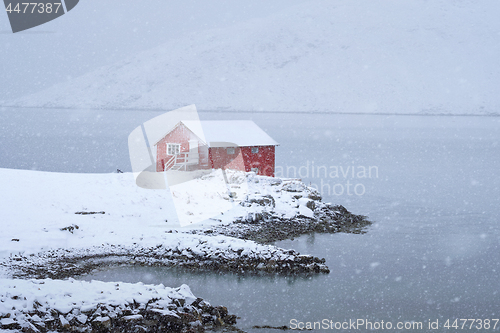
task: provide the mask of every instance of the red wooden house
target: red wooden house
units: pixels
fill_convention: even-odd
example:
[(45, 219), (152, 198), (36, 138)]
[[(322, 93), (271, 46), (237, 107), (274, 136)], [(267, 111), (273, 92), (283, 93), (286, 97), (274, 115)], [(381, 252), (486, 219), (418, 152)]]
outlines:
[(247, 171), (253, 171), (260, 175), (274, 176), (275, 168), (275, 147), (279, 144), (274, 140), (252, 121), (181, 121), (155, 144), (156, 150), (156, 171), (161, 172), (167, 170), (181, 170), (216, 169), (220, 168)]

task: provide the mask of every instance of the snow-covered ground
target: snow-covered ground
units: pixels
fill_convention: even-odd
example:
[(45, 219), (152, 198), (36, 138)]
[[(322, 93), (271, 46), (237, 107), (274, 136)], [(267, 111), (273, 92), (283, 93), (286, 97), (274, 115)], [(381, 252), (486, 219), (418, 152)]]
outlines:
[[(144, 310), (146, 306), (164, 315), (175, 317), (180, 317), (168, 308), (178, 308), (174, 300), (182, 300), (187, 307), (197, 300), (187, 285), (183, 285), (178, 288), (169, 288), (162, 285), (152, 285), (120, 283), (107, 283), (98, 281), (86, 282), (71, 279), (62, 281), (49, 279), (41, 280), (14, 280), (0, 279), (0, 327), (22, 327), (23, 331), (40, 332), (39, 328), (45, 328), (49, 322), (55, 327), (67, 329), (75, 323), (79, 326), (102, 325), (109, 325), (111, 320), (127, 311), (131, 311), (124, 318), (131, 321), (143, 318), (139, 311)], [(130, 310), (129, 308), (133, 303), (142, 305), (141, 309)]]
[[(146, 190), (135, 185), (133, 174), (70, 174), (8, 169), (0, 169), (1, 178), (0, 209), (2, 216), (2, 232), (0, 238), (0, 309), (1, 327), (32, 327), (36, 321), (52, 322), (56, 320), (61, 327), (75, 319), (82, 325), (90, 325), (88, 310), (92, 312), (92, 322), (98, 320), (95, 314), (97, 304), (143, 304), (158, 298), (172, 303), (172, 293), (180, 293), (179, 298), (195, 300), (186, 285), (175, 290), (161, 286), (125, 285), (119, 288), (113, 283), (86, 283), (69, 280), (10, 280), (11, 276), (60, 276), (61, 261), (109, 256), (133, 258), (133, 262), (144, 264), (171, 264), (176, 261), (185, 261), (186, 267), (211, 267), (221, 269), (234, 263), (236, 269), (254, 268), (264, 270), (286, 263), (288, 267), (304, 264), (318, 272), (327, 270), (324, 262), (311, 256), (301, 256), (293, 251), (226, 236), (196, 234), (192, 231), (220, 225), (230, 225), (236, 219), (243, 219), (250, 215), (272, 210), (274, 215), (285, 218), (314, 216), (308, 195), (319, 195), (298, 180), (284, 180), (227, 170), (228, 185), (225, 185), (221, 169), (197, 179), (173, 186), (169, 190)], [(207, 221), (182, 227), (172, 217), (172, 196), (178, 216), (204, 216)], [(43, 320), (32, 316), (36, 313), (46, 314)], [(50, 314), (50, 309), (56, 309), (61, 317)], [(220, 264), (213, 264), (213, 260), (219, 260)], [(122, 309), (121, 315), (129, 313)]]
[[(221, 170), (217, 170), (208, 175), (170, 187), (173, 200), (181, 226), (189, 225), (201, 221), (208, 221), (202, 225), (214, 224), (211, 221), (227, 224), (238, 219), (245, 218), (250, 214), (261, 213), (267, 205), (260, 205), (256, 202), (263, 200), (272, 200), (272, 212), (281, 217), (289, 219), (299, 215), (314, 217), (313, 211), (307, 207), (310, 198), (301, 198), (298, 193), (315, 191), (313, 189), (309, 189), (300, 181), (292, 179), (282, 180), (278, 178), (274, 178), (257, 176), (251, 173), (247, 174), (242, 172), (226, 171), (228, 184), (226, 184)], [(248, 202), (243, 206), (241, 202)]]
[[(71, 174), (2, 169), (2, 188), (0, 204), (3, 217), (0, 254), (4, 257), (17, 252), (35, 252), (50, 249), (99, 245), (110, 242), (119, 244), (130, 243), (146, 234), (150, 234), (155, 242), (158, 228), (169, 228), (165, 220), (167, 202), (165, 198), (166, 192), (144, 190), (135, 186), (132, 174)], [(72, 233), (60, 229), (74, 225), (80, 226)], [(104, 214), (81, 215), (76, 212), (104, 212)]]
[(498, 1), (409, 0), (405, 1), (346, 1), (317, 0), (309, 1), (268, 17), (242, 22), (223, 30), (210, 30), (184, 36), (114, 64), (3, 105), (40, 107), (105, 108), (129, 108), (133, 109), (156, 108), (167, 110), (195, 103), (200, 110), (309, 111), (380, 113), (442, 113), (475, 114), (498, 113), (500, 101), (496, 88), (500, 77), (498, 62), (500, 22), (497, 15), (500, 9)]
[[(260, 212), (265, 207), (257, 204), (243, 206), (239, 204), (245, 198), (251, 201), (256, 196), (272, 196), (274, 201), (273, 211), (287, 219), (300, 214), (312, 217), (312, 212), (306, 205), (308, 200), (297, 200), (293, 196), (306, 189), (305, 185), (297, 181), (288, 181), (228, 171), (228, 178), (234, 198), (230, 198), (220, 170), (199, 179), (173, 186), (170, 194), (169, 190), (147, 190), (136, 186), (132, 173), (112, 174), (74, 174), (5, 169), (0, 169), (3, 190), (0, 194), (0, 208), (3, 218), (0, 239), (0, 253), (2, 258), (17, 253), (25, 255), (47, 250), (66, 248), (87, 248), (109, 244), (128, 246), (138, 243), (147, 246), (178, 243), (187, 248), (194, 247), (192, 236), (184, 234), (191, 229), (180, 227), (172, 212), (174, 206), (178, 216), (186, 219), (204, 217), (205, 223), (193, 223), (191, 228), (201, 228), (218, 224), (229, 224), (237, 218), (244, 218), (250, 213)], [(260, 247), (255, 243), (232, 239), (224, 241), (214, 238), (214, 246), (243, 246)], [(280, 191), (284, 187), (298, 187), (294, 192)], [(166, 233), (176, 229), (179, 233)], [(269, 184), (282, 184), (273, 187)], [(172, 205), (171, 196), (176, 206)]]

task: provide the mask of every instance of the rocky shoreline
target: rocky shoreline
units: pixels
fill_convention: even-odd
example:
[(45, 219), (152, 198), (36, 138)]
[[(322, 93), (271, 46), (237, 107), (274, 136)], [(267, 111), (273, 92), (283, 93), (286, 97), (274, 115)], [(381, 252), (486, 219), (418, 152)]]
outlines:
[(329, 269), (325, 264), (325, 259), (307, 255), (300, 255), (297, 251), (275, 248), (265, 253), (243, 253), (244, 249), (230, 250), (226, 252), (217, 251), (213, 252), (197, 253), (191, 249), (173, 249), (162, 246), (147, 248), (138, 247), (131, 248), (111, 245), (104, 247), (96, 248), (79, 251), (58, 250), (45, 252), (37, 256), (27, 256), (17, 255), (10, 257), (8, 261), (1, 264), (7, 267), (15, 278), (62, 279), (89, 273), (98, 268), (115, 264), (173, 267), (189, 270), (229, 272), (238, 273), (268, 273), (277, 274), (312, 273), (329, 273)]
[[(1, 304), (8, 304), (11, 308), (0, 313), (0, 329), (10, 331), (36, 333), (59, 332), (97, 332), (102, 333), (141, 332), (204, 332), (215, 328), (230, 327), (236, 323), (236, 316), (229, 314), (227, 308), (220, 306), (213, 307), (202, 299), (193, 296), (188, 286), (184, 285), (178, 288), (137, 284), (115, 283), (111, 285), (97, 282), (83, 282), (70, 279), (65, 281), (49, 280), (32, 280), (2, 285), (6, 290), (0, 291)], [(51, 299), (49, 295), (63, 291), (66, 298), (72, 299), (75, 287), (83, 289), (90, 296), (83, 303), (79, 300), (69, 303)], [(36, 296), (26, 293), (25, 289), (32, 289), (37, 287)], [(96, 298), (100, 294), (105, 295)]]
[[(189, 249), (168, 249), (163, 246), (145, 249), (138, 247), (133, 249), (115, 246), (90, 250), (96, 254), (82, 256), (82, 252), (63, 250), (45, 252), (40, 256), (12, 256), (7, 264), (15, 278), (27, 278), (47, 279), (59, 279), (51, 281), (68, 281), (62, 279), (86, 273), (113, 264), (138, 265), (173, 267), (198, 271), (202, 270), (257, 274), (296, 274), (301, 273), (312, 274), (329, 272), (324, 259), (300, 254), (293, 250), (274, 249), (274, 251), (244, 254), (242, 249), (201, 255)], [(201, 332), (217, 328), (232, 331), (239, 331), (235, 326), (236, 316), (230, 315), (225, 307), (214, 307), (199, 298), (189, 305), (184, 298), (173, 299), (173, 303), (166, 308), (154, 306), (156, 299), (152, 298), (145, 303), (139, 303), (134, 299), (122, 306), (115, 306), (105, 303), (84, 311), (76, 307), (69, 312), (62, 312), (52, 308), (42, 309), (36, 302), (33, 310), (25, 313), (16, 312), (11, 314), (0, 311), (0, 329), (37, 333), (74, 331), (80, 332)], [(3, 295), (0, 290), (0, 297), (5, 296), (21, 300), (22, 296)]]
[(340, 205), (335, 206), (321, 203), (314, 211), (315, 216), (312, 218), (303, 216), (299, 216), (292, 219), (288, 219), (266, 212), (248, 215), (245, 219), (240, 219), (236, 221), (232, 225), (218, 226), (214, 228), (201, 230), (197, 233), (223, 235), (241, 239), (250, 240), (264, 244), (268, 244), (280, 240), (291, 239), (306, 234), (315, 233), (336, 233), (340, 232), (360, 234), (365, 233), (367, 228), (371, 223), (365, 216), (352, 214), (344, 207)]
[(236, 324), (236, 316), (228, 314), (227, 308), (222, 306), (212, 306), (200, 298), (190, 305), (186, 305), (183, 298), (174, 300), (175, 304), (167, 308), (157, 306), (153, 300), (145, 304), (133, 303), (122, 306), (115, 306), (107, 304), (101, 304), (94, 308), (83, 311), (75, 309), (68, 313), (62, 313), (54, 309), (46, 312), (36, 309), (25, 314), (27, 321), (22, 325), (17, 321), (6, 317), (0, 319), (0, 328), (7, 330), (17, 330), (32, 333), (63, 332), (67, 331), (80, 332), (118, 333), (127, 332), (166, 332), (193, 333)]
[[(277, 274), (320, 273), (329, 273), (329, 269), (325, 264), (325, 259), (299, 253), (295, 251), (264, 245), (254, 251), (248, 251), (244, 244), (233, 245), (227, 248), (213, 248), (209, 246), (202, 246), (207, 243), (202, 240), (194, 247), (184, 246), (171, 247), (161, 244), (151, 247), (146, 247), (136, 244), (132, 246), (108, 245), (86, 249), (63, 249), (47, 251), (36, 255), (25, 256), (21, 254), (13, 255), (0, 264), (8, 269), (14, 278), (45, 278), (62, 279), (88, 273), (105, 265), (139, 265), (173, 267), (189, 270), (206, 271), (217, 271), (239, 273), (270, 273)], [(315, 202), (314, 218), (302, 216), (286, 219), (266, 212), (250, 215), (245, 219), (240, 219), (229, 225), (223, 225), (212, 228), (190, 231), (200, 237), (224, 236), (266, 244), (315, 232), (324, 233), (346, 232), (351, 233), (364, 233), (371, 222), (364, 216), (351, 214), (345, 207)], [(169, 230), (168, 234), (188, 235)]]
[(335, 233), (340, 232), (361, 234), (366, 232), (367, 227), (372, 224), (366, 216), (353, 214), (341, 205), (333, 205), (329, 203), (324, 203), (320, 194), (315, 188), (308, 187), (301, 181), (297, 179), (284, 179), (265, 177), (249, 174), (242, 180), (237, 174), (229, 178), (230, 187), (237, 189), (246, 182), (248, 189), (248, 194), (238, 203), (243, 211), (248, 210), (244, 214), (228, 224), (223, 223), (211, 228), (205, 228), (194, 232), (202, 234), (224, 235), (241, 239), (252, 240), (259, 243), (268, 244), (278, 241), (316, 232), (321, 233)]
[[(109, 243), (87, 247), (61, 248), (26, 254), (22, 253), (12, 254), (0, 263), (0, 267), (14, 279), (49, 279), (53, 281), (66, 282), (73, 277), (112, 265), (132, 265), (159, 266), (196, 271), (212, 271), (245, 274), (314, 274), (330, 272), (325, 259), (301, 254), (294, 250), (285, 250), (272, 245), (273, 242), (312, 233), (364, 233), (371, 222), (364, 216), (352, 214), (345, 207), (323, 203), (319, 193), (298, 180), (283, 180), (249, 174), (245, 176), (237, 175), (230, 177), (231, 187), (236, 189), (248, 183), (248, 194), (241, 198), (232, 217), (225, 216), (214, 224), (188, 230), (176, 229), (150, 233), (148, 237), (135, 238), (121, 244)], [(0, 302), (0, 328), (20, 330), (35, 333), (52, 331), (107, 332), (203, 332), (205, 328), (222, 327), (235, 330), (236, 317), (228, 314), (226, 307), (213, 307), (200, 299), (192, 299), (188, 305), (182, 297), (173, 300), (166, 308), (152, 306), (157, 300), (153, 297), (140, 303), (133, 298), (118, 308), (106, 303), (98, 304), (84, 311), (77, 308), (64, 313), (48, 307), (44, 313), (35, 303), (33, 311), (27, 313), (2, 311)], [(84, 229), (76, 225), (69, 232), (77, 237)], [(0, 297), (11, 297), (0, 290)], [(234, 199), (237, 195), (231, 194), (227, 199)]]
[[(269, 243), (276, 240), (286, 239), (313, 232), (333, 233), (340, 232), (365, 233), (365, 229), (370, 223), (364, 216), (354, 215), (341, 206), (333, 206), (317, 202), (314, 211), (315, 217), (297, 217), (292, 220), (280, 218), (267, 213), (242, 219), (228, 226), (221, 226), (211, 229), (191, 231), (199, 237), (215, 238), (228, 236), (248, 240), (236, 246), (225, 249), (204, 246), (203, 240), (198, 241), (201, 246), (172, 248), (162, 245), (147, 247), (136, 244), (132, 247), (109, 245), (82, 250), (59, 249), (28, 256), (14, 255), (0, 265), (7, 267), (15, 278), (63, 279), (87, 273), (111, 264), (173, 267), (198, 271), (202, 270), (254, 274), (306, 274), (329, 273), (329, 269), (325, 264), (325, 259), (300, 254), (293, 250), (286, 250), (267, 245), (261, 245), (253, 250), (248, 249), (245, 242)], [(229, 314), (225, 307), (214, 307), (199, 298), (190, 304), (186, 304), (186, 299), (174, 299), (167, 309), (156, 306), (154, 298), (144, 304), (139, 304), (135, 300), (121, 307), (115, 307), (109, 304), (101, 304), (85, 311), (75, 309), (67, 313), (61, 313), (54, 309), (40, 310), (36, 304), (34, 310), (21, 316), (28, 319), (21, 325), (19, 321), (4, 315), (0, 315), (0, 328), (33, 333), (43, 333), (52, 331), (103, 332), (203, 332), (207, 329), (223, 327), (235, 332), (236, 317)], [(189, 236), (179, 232), (178, 236)], [(169, 231), (172, 236), (176, 232)]]

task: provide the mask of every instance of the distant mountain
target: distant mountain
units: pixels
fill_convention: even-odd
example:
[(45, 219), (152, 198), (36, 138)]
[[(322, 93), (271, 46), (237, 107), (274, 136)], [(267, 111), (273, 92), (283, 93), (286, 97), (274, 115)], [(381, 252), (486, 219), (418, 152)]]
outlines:
[(500, 1), (492, 0), (381, 0), (371, 1), (320, 0), (310, 1), (275, 15), (236, 24), (233, 28), (188, 35), (142, 53), (111, 66), (103, 68), (10, 103), (20, 106), (52, 107), (133, 108), (153, 108), (170, 109), (195, 103), (199, 109), (361, 112), (420, 113), (497, 113), (500, 109)]

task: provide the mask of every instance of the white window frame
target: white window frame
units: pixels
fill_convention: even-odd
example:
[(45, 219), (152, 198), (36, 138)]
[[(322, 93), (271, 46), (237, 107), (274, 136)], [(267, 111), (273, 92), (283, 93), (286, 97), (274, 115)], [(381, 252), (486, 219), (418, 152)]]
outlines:
[(259, 147), (251, 147), (251, 153), (254, 154), (258, 154), (259, 152)]
[(228, 147), (226, 150), (227, 154), (229, 155), (233, 155), (237, 152), (234, 151), (236, 151), (235, 147)]
[(167, 150), (166, 148), (167, 155), (171, 156), (172, 155), (176, 155), (180, 154), (180, 151), (181, 145), (177, 143), (167, 143)]

